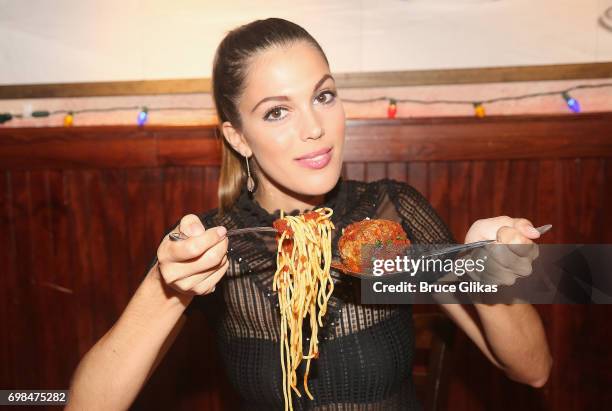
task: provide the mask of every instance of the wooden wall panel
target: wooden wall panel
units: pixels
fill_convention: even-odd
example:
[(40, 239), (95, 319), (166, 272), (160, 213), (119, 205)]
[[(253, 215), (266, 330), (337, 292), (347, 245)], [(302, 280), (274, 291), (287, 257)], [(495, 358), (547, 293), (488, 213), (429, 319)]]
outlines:
[[(164, 232), (186, 214), (202, 212), (217, 205), (219, 145), (211, 128), (193, 127), (170, 128), (90, 127), (66, 129), (0, 129), (0, 229), (3, 234), (1, 253), (0, 321), (6, 332), (0, 342), (0, 386), (4, 388), (66, 388), (79, 358), (103, 335), (116, 320), (143, 277)], [(594, 115), (472, 119), (439, 119), (348, 122), (344, 177), (366, 181), (388, 177), (412, 184), (428, 198), (460, 242), (474, 219), (497, 215), (524, 216), (536, 224), (553, 223), (553, 230), (545, 236), (548, 243), (612, 243), (612, 189), (612, 113)], [(553, 374), (545, 389), (537, 390), (511, 382), (489, 364), (477, 348), (462, 335), (457, 338), (450, 402), (455, 410), (524, 409), (561, 410), (599, 409), (600, 401), (612, 399), (605, 383), (611, 381), (612, 357), (603, 343), (612, 339), (612, 331), (606, 326), (612, 311), (609, 306), (542, 306), (537, 307), (543, 317), (555, 359)], [(163, 409), (231, 409), (237, 404), (219, 363), (214, 338), (202, 317), (189, 323), (132, 408), (136, 410)], [(435, 308), (427, 305), (414, 310), (426, 311)]]

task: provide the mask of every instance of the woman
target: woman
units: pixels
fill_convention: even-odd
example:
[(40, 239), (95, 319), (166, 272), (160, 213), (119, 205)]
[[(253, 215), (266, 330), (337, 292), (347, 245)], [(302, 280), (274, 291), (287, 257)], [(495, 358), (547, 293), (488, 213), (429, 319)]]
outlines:
[[(345, 124), (345, 114), (325, 55), (316, 41), (302, 28), (288, 21), (276, 18), (256, 21), (230, 32), (220, 44), (214, 60), (213, 91), (224, 141), (219, 193), (220, 207), (198, 216), (186, 215), (174, 229), (192, 237), (182, 242), (171, 242), (166, 235), (158, 248), (156, 260), (118, 321), (83, 358), (73, 377), (70, 409), (127, 409), (176, 337), (189, 313), (198, 308), (213, 319), (229, 377), (249, 409), (283, 409), (279, 340), (279, 316), (272, 279), (276, 263), (276, 244), (273, 236), (252, 234), (225, 238), (226, 229), (270, 225), (282, 211), (294, 214), (322, 206), (332, 207), (336, 234), (349, 223), (367, 218), (389, 218), (401, 222), (413, 243), (452, 243), (452, 235), (424, 198), (412, 186), (389, 180), (365, 183), (341, 179)], [(410, 306), (362, 306), (343, 291), (343, 279), (335, 278), (336, 286), (320, 336), (320, 355), (309, 375), (309, 386), (315, 400), (293, 398), (293, 409), (419, 409), (410, 375), (414, 342)], [(476, 305), (479, 325), (460, 305), (445, 305), (444, 309), (491, 361), (512, 379), (540, 388), (548, 378), (551, 361), (541, 321), (531, 305), (481, 305)], [(530, 243), (539, 236), (528, 220), (500, 217), (474, 222), (464, 242), (495, 239), (503, 243)], [(532, 257), (516, 256), (517, 261), (531, 263)], [(202, 297), (213, 292), (220, 298)], [(337, 250), (337, 234), (332, 245)]]

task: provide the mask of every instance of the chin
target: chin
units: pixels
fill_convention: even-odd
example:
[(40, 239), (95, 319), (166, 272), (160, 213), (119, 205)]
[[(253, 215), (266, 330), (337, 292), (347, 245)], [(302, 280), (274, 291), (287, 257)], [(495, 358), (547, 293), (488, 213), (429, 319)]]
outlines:
[(341, 164), (340, 167), (330, 167), (324, 171), (320, 171), (312, 175), (301, 174), (295, 181), (299, 183), (294, 185), (296, 192), (304, 195), (315, 196), (327, 194), (330, 191), (336, 186), (341, 173)]
[(305, 196), (317, 196), (324, 195), (331, 191), (337, 184), (342, 172), (342, 161), (335, 159), (322, 169), (316, 170), (311, 170), (291, 164), (286, 165), (286, 167), (275, 167), (273, 173), (267, 175), (270, 182), (280, 188), (283, 188), (295, 194)]

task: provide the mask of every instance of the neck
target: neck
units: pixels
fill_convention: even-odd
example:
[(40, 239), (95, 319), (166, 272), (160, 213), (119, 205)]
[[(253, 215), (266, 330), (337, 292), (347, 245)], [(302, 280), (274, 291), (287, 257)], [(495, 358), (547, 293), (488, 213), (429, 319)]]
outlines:
[(260, 179), (258, 184), (258, 188), (254, 195), (255, 200), (259, 203), (262, 208), (271, 213), (279, 209), (287, 213), (297, 209), (301, 212), (314, 207), (320, 204), (324, 201), (325, 194), (312, 196), (297, 194), (283, 188), (279, 187), (266, 179), (262, 178), (260, 173)]

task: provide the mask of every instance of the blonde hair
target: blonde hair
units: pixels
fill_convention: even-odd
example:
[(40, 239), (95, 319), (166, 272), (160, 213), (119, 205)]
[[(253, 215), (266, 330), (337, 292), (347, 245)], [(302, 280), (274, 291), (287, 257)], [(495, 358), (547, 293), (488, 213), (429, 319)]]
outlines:
[(250, 60), (255, 55), (272, 47), (287, 46), (303, 40), (318, 49), (329, 67), (328, 61), (322, 49), (316, 40), (302, 27), (289, 21), (278, 18), (269, 18), (264, 20), (257, 20), (230, 31), (219, 44), (214, 57), (212, 79), (212, 92), (219, 122), (216, 134), (223, 140), (222, 147), (222, 159), (218, 192), (220, 214), (230, 209), (239, 196), (246, 182), (247, 175), (245, 159), (237, 152), (231, 146), (223, 136), (221, 126), (225, 121), (230, 122), (237, 131), (242, 131), (242, 123), (237, 107), (239, 99), (244, 91)]

